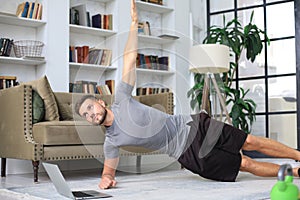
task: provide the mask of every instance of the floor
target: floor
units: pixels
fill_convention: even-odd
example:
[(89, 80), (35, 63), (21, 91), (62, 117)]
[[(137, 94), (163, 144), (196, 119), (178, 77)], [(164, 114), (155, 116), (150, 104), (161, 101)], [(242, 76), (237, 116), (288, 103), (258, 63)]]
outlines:
[[(0, 189), (15, 188), (22, 187), (35, 186), (39, 184), (50, 183), (51, 183), (51, 181), (48, 176), (45, 172), (41, 172), (38, 174), (39, 182), (34, 184), (33, 179), (33, 173), (21, 174), (10, 174), (5, 177), (0, 179), (1, 180), (0, 185)], [(64, 171), (63, 174), (64, 176), (67, 181), (77, 181), (79, 180), (92, 178), (99, 177), (99, 181), (101, 176), (101, 170), (103, 169), (87, 169), (89, 170), (84, 170)], [(151, 166), (143, 166), (143, 170), (149, 172), (154, 171), (162, 171), (160, 172), (175, 170), (180, 169), (180, 165), (177, 163), (171, 163), (170, 165), (163, 168), (159, 168), (159, 170), (157, 170), (158, 166), (155, 165)], [(132, 167), (123, 167), (117, 172), (117, 176), (124, 176), (133, 174), (135, 173), (131, 173), (137, 170), (136, 169), (133, 165)]]
[[(240, 173), (237, 182), (231, 183), (210, 181), (193, 174), (186, 170), (182, 170), (178, 169), (178, 164), (175, 164), (151, 173), (147, 173), (139, 175), (128, 173), (129, 169), (122, 170), (127, 172), (118, 172), (117, 179), (119, 182), (117, 189), (104, 190), (113, 196), (113, 199), (127, 200), (131, 199), (160, 200), (170, 199), (177, 200), (187, 198), (190, 200), (197, 199), (201, 196), (201, 199), (208, 200), (212, 199), (235, 200), (256, 200), (269, 199), (269, 194), (273, 186), (277, 182), (276, 178), (262, 178), (254, 176), (248, 173)], [(65, 199), (56, 192), (46, 173), (39, 173), (39, 183), (33, 183), (33, 174), (27, 174), (9, 175), (5, 178), (1, 178), (0, 189), (6, 188), (12, 191), (35, 196), (42, 191), (49, 194), (46, 197), (53, 195), (51, 198), (45, 198), (45, 196), (38, 196), (44, 199)], [(100, 180), (100, 169), (84, 170), (63, 172), (64, 176), (71, 188), (78, 189), (97, 189), (97, 185)], [(289, 163), (293, 166), (300, 166), (300, 163), (296, 163), (291, 160), (271, 160), (272, 162), (280, 164)], [(300, 179), (294, 179), (294, 183), (300, 186)], [(269, 160), (259, 160), (262, 161), (271, 161)]]

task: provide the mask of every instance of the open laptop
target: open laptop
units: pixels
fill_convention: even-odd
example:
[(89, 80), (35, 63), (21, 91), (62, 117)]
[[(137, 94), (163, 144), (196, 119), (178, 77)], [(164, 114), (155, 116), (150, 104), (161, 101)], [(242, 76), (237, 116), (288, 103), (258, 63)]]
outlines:
[(42, 163), (45, 169), (54, 185), (57, 191), (62, 195), (69, 198), (76, 199), (91, 199), (104, 198), (111, 197), (113, 196), (103, 193), (93, 190), (77, 191), (71, 191), (71, 190), (63, 176), (59, 168), (56, 164), (44, 163)]

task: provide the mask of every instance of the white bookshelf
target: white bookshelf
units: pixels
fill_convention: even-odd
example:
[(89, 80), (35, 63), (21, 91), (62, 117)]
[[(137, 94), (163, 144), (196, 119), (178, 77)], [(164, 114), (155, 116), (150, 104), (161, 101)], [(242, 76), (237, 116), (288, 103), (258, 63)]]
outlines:
[(110, 30), (100, 29), (98, 28), (88, 27), (77, 25), (71, 24), (69, 25), (70, 31), (70, 32), (74, 33), (83, 34), (94, 35), (96, 36), (107, 37), (115, 35), (117, 32)]
[(12, 57), (8, 57), (0, 56), (0, 63), (10, 64), (25, 65), (35, 66), (39, 65), (44, 64), (47, 62), (44, 60), (33, 60), (21, 58)]
[(70, 62), (69, 64), (70, 68), (77, 70), (80, 69), (94, 70), (105, 71), (114, 71), (118, 68), (115, 67), (109, 66), (96, 65), (92, 64), (78, 63)]
[(175, 74), (175, 71), (171, 69), (167, 71), (168, 70), (159, 70), (145, 69), (137, 68), (136, 70), (137, 74), (141, 74), (156, 75), (167, 76), (171, 76)]
[(149, 43), (162, 45), (165, 44), (172, 43), (176, 40), (170, 39), (166, 39), (155, 36), (147, 35), (140, 35), (142, 34), (138, 35), (139, 42)]
[(21, 26), (26, 27), (38, 27), (42, 26), (46, 24), (46, 21), (31, 19), (24, 18), (11, 15), (0, 13), (0, 23), (4, 24), (13, 25)]

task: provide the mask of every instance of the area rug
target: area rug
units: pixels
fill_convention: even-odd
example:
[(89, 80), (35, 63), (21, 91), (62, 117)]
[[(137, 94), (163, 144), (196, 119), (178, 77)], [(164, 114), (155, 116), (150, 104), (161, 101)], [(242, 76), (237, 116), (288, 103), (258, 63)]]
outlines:
[(33, 196), (26, 193), (22, 193), (16, 192), (10, 190), (4, 189), (0, 189), (0, 199), (3, 200), (21, 200), (19, 199), (28, 200), (43, 200), (42, 198), (36, 197)]
[[(157, 172), (146, 174), (136, 175), (122, 175), (117, 177), (118, 184), (116, 188), (103, 191), (103, 190), (100, 191), (113, 195), (111, 199), (126, 200), (140, 200), (144, 199), (159, 200), (167, 200), (165, 199), (180, 200), (187, 199), (192, 200), (197, 199), (208, 200), (212, 199), (233, 200), (258, 200), (269, 199), (269, 195), (272, 187), (276, 182), (276, 178), (262, 178), (256, 177), (247, 173), (240, 173), (237, 182), (230, 183), (226, 182), (217, 182), (204, 179), (186, 170), (171, 170), (173, 171), (161, 172)], [(50, 182), (37, 184), (36, 186), (17, 188), (8, 188), (12, 191), (17, 193), (24, 194), (45, 199), (67, 199), (57, 193), (52, 183)], [(89, 178), (84, 180), (68, 181), (69, 186), (74, 190), (98, 190), (97, 185), (99, 181), (99, 178)], [(295, 184), (300, 185), (300, 179), (294, 180)]]

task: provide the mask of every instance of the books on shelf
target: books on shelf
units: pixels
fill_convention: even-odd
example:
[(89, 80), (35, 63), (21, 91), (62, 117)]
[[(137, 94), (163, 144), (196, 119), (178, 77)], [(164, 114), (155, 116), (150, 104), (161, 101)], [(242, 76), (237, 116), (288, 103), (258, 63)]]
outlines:
[(107, 49), (89, 48), (89, 46), (70, 46), (69, 49), (69, 60), (70, 62), (81, 63), (92, 64), (96, 65), (109, 66), (111, 65), (112, 57), (112, 50)]
[(92, 16), (92, 27), (95, 28), (110, 30), (113, 30), (113, 15), (111, 14), (97, 14)]
[(13, 39), (5, 38), (0, 38), (0, 56), (4, 56), (9, 57), (11, 53), (11, 51), (13, 44)]
[(143, 2), (152, 3), (160, 5), (163, 5), (163, 0), (140, 0)]
[(138, 54), (136, 60), (136, 67), (139, 68), (146, 69), (159, 70), (163, 70), (168, 71), (169, 69), (169, 57), (167, 56), (159, 57), (156, 55), (146, 55), (139, 53)]
[(32, 2), (26, 1), (27, 2), (20, 3), (17, 8), (16, 12), (16, 16), (21, 17), (32, 19), (42, 20), (43, 5), (40, 3), (36, 2)]
[[(94, 94), (109, 95), (114, 94), (114, 80), (106, 80), (104, 85), (98, 85), (97, 82), (82, 80), (78, 81), (74, 82), (76, 83), (69, 83), (69, 92), (75, 93), (79, 93)], [(109, 84), (111, 85), (108, 85)]]
[(151, 35), (150, 24), (148, 21), (143, 21), (145, 22), (139, 22), (138, 25), (138, 34), (149, 35), (147, 36)]
[(17, 78), (16, 76), (0, 76), (0, 89), (3, 89), (11, 87), (18, 85)]
[(138, 87), (136, 90), (136, 94), (137, 96), (144, 95), (158, 94), (161, 93), (170, 92), (170, 89), (169, 88), (159, 87)]
[(90, 16), (90, 12), (88, 12), (86, 8), (86, 4), (80, 4), (82, 5), (73, 6), (70, 10), (69, 15), (70, 13), (69, 19), (69, 23), (72, 24), (102, 29), (113, 30), (113, 15), (111, 14), (96, 14), (92, 16)]

